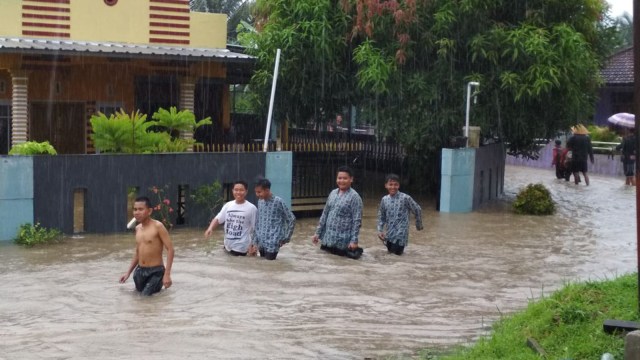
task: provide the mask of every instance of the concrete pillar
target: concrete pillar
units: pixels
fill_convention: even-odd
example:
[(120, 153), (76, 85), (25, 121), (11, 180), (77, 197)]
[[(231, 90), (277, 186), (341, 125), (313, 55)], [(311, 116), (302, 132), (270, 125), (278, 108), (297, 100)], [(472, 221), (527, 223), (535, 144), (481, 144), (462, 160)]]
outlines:
[(625, 336), (625, 343), (624, 360), (635, 360), (640, 359), (640, 331), (632, 331)]
[(292, 188), (292, 175), (293, 159), (292, 152), (288, 151), (280, 151), (276, 152), (266, 152), (265, 177), (270, 180), (272, 184), (271, 191), (282, 199), (287, 206), (291, 209)]
[(473, 210), (473, 197), (476, 148), (461, 148), (459, 149), (442, 149), (440, 208), (441, 212), (457, 213), (470, 212)]
[[(179, 111), (184, 110), (188, 110), (193, 113), (195, 109), (195, 93), (196, 79), (193, 77), (182, 77), (180, 83), (180, 100)], [(193, 139), (193, 133), (188, 131), (182, 131), (180, 137), (183, 139)], [(189, 152), (193, 151), (192, 147), (187, 149), (188, 153)]]
[(28, 73), (24, 71), (12, 71), (11, 70), (12, 91), (12, 108), (11, 129), (12, 133), (11, 142), (11, 146), (28, 141), (29, 118), (28, 113)]

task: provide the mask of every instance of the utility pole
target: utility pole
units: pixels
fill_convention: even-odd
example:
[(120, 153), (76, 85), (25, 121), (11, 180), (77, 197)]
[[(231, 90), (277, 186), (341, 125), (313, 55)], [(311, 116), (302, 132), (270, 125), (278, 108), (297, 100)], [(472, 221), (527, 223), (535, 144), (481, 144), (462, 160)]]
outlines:
[[(640, 121), (640, 37), (640, 5), (638, 1), (633, 0), (633, 44), (634, 84), (633, 109), (636, 121), (634, 130), (636, 141), (636, 167), (635, 171), (636, 183), (636, 188), (640, 183), (640, 175), (638, 172), (640, 168), (640, 127), (638, 124)], [(636, 191), (636, 228), (637, 244), (638, 284), (638, 311), (640, 311), (640, 192)]]

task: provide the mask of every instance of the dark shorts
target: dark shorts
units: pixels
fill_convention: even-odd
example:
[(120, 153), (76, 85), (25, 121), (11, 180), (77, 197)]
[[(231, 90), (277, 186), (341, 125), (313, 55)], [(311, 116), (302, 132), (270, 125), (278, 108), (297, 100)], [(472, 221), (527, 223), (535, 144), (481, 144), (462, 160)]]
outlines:
[(587, 173), (588, 169), (588, 165), (586, 160), (582, 161), (572, 161), (572, 172), (580, 172)]
[(263, 257), (268, 260), (275, 260), (278, 254), (278, 252), (269, 252), (264, 249), (265, 248), (260, 247), (259, 250), (260, 256)]
[(135, 269), (133, 277), (137, 291), (141, 292), (143, 296), (144, 295), (149, 296), (160, 291), (163, 286), (163, 278), (165, 270), (165, 267), (161, 265), (162, 266), (148, 267), (141, 267), (139, 266)]
[(385, 244), (387, 248), (389, 253), (392, 253), (398, 255), (402, 255), (403, 252), (405, 247), (391, 242), (386, 241)]
[(225, 250), (229, 255), (234, 256), (246, 256), (247, 254), (247, 252), (239, 252), (232, 250), (226, 250), (226, 247)]
[(349, 257), (347, 258), (358, 259), (362, 255), (363, 251), (363, 249), (359, 247), (354, 250), (346, 249), (340, 249), (333, 247), (322, 245), (321, 246), (321, 250), (328, 252), (335, 255)]
[(629, 162), (631, 163), (623, 163), (623, 168), (625, 176), (629, 177), (634, 176), (635, 172), (635, 163), (633, 162)]

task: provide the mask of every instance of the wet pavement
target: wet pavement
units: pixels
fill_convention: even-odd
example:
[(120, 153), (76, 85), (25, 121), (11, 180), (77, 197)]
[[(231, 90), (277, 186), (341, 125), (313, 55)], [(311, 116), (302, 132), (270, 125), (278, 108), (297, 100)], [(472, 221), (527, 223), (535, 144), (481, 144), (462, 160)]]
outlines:
[(433, 202), (421, 201), (425, 231), (411, 230), (409, 245), (404, 256), (389, 255), (374, 234), (377, 201), (366, 201), (360, 241), (366, 253), (357, 261), (326, 254), (310, 243), (318, 218), (299, 219), (292, 243), (284, 247), (274, 263), (256, 258), (229, 257), (222, 251), (220, 230), (209, 240), (203, 239), (202, 230), (177, 230), (171, 233), (176, 250), (171, 288), (147, 299), (137, 295), (131, 279), (122, 286), (117, 279), (126, 269), (133, 253), (134, 240), (131, 233), (66, 239), (62, 244), (26, 249), (4, 242), (0, 247), (0, 359), (132, 358), (147, 359), (207, 358), (216, 359), (359, 359), (402, 354), (410, 356), (425, 348), (467, 343), (488, 332), (490, 324), (503, 314), (525, 307), (527, 302), (574, 280), (611, 278), (636, 269), (636, 238), (635, 189), (624, 186), (624, 179), (591, 175), (591, 186), (577, 185), (554, 179), (553, 170), (507, 167), (504, 199), (511, 199), (519, 189), (531, 182), (543, 182), (551, 191), (558, 206), (558, 214), (546, 217), (519, 216), (511, 213), (507, 201), (500, 201), (471, 214), (436, 213)]

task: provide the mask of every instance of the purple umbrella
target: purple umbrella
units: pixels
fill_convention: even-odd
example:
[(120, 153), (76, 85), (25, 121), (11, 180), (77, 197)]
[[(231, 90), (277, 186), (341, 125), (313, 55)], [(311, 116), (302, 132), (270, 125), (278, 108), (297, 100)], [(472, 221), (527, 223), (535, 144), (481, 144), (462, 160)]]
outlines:
[(626, 113), (617, 113), (608, 118), (608, 122), (612, 123), (612, 124), (628, 128), (634, 128), (635, 126), (635, 116), (634, 114)]

